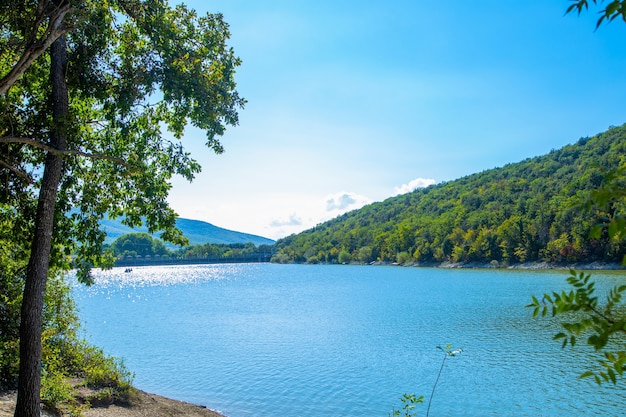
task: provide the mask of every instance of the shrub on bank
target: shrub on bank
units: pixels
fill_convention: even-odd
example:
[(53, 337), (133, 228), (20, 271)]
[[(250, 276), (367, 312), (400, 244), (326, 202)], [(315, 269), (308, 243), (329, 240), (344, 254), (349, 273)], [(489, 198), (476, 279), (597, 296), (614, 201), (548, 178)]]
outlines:
[[(75, 304), (72, 298), (70, 286), (62, 274), (52, 274), (47, 284), (43, 317), (42, 346), (42, 377), (41, 398), (44, 405), (50, 409), (63, 410), (70, 415), (79, 415), (82, 408), (89, 406), (90, 398), (77, 400), (77, 391), (82, 385), (97, 391), (96, 401), (129, 403), (133, 393), (132, 382), (133, 376), (119, 360), (104, 354), (102, 350), (90, 344), (79, 336), (80, 324)], [(13, 389), (17, 388), (19, 361), (19, 319), (23, 286), (23, 270), (9, 275), (4, 268), (0, 276), (0, 390)]]

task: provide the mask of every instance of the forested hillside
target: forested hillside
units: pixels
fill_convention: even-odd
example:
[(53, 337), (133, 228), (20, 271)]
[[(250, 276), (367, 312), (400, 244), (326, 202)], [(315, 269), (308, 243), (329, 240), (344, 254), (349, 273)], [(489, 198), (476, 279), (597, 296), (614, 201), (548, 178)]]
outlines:
[(601, 185), (607, 171), (618, 167), (626, 155), (626, 124), (590, 138), (583, 138), (576, 143), (542, 156), (432, 186), (366, 206), (299, 234), (278, 241), (275, 262), (326, 262), (331, 263), (385, 261), (405, 263), (477, 262), (504, 265), (533, 261), (564, 262), (621, 261), (625, 247), (603, 235), (598, 239), (590, 239), (591, 228), (605, 220), (599, 211), (584, 211), (580, 206), (588, 199), (590, 191)]

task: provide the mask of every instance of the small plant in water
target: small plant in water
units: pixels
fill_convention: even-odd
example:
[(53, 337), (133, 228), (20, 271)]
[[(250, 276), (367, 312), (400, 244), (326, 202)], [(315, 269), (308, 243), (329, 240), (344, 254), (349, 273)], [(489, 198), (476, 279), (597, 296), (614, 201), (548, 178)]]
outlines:
[(462, 348), (457, 349), (453, 349), (452, 344), (447, 344), (445, 347), (437, 346), (437, 349), (441, 350), (444, 354), (442, 362), (435, 382), (429, 400), (426, 415), (428, 417), (431, 404), (439, 379), (447, 358), (457, 356), (463, 351)]
[(387, 415), (390, 417), (415, 417), (416, 415), (414, 410), (415, 408), (415, 404), (422, 403), (424, 399), (424, 396), (417, 397), (412, 394), (404, 394), (400, 399), (403, 404), (402, 408), (396, 411), (395, 407), (392, 408), (392, 412)]
[[(416, 417), (415, 405), (424, 402), (424, 396), (417, 397), (412, 394), (404, 394), (400, 399), (403, 405), (401, 409), (397, 410), (393, 406), (392, 412), (387, 415), (390, 417)], [(437, 349), (441, 350), (444, 354), (442, 362), (429, 399), (426, 413), (426, 417), (428, 417), (432, 400), (445, 363), (448, 358), (456, 356), (463, 352), (463, 348), (453, 349), (452, 344), (447, 344), (445, 347), (437, 346)]]

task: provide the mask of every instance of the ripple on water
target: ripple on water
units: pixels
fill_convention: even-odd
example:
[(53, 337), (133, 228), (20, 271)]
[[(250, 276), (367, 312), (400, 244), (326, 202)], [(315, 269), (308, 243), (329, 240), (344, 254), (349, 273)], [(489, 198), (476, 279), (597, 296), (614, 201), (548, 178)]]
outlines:
[[(116, 356), (124, 357), (140, 388), (219, 409), (232, 417), (285, 417), (386, 416), (404, 392), (429, 397), (443, 358), (436, 346), (451, 343), (465, 350), (460, 356), (446, 360), (430, 412), (431, 416), (579, 416), (618, 415), (624, 408), (620, 386), (597, 388), (593, 383), (576, 378), (593, 361), (585, 349), (563, 350), (551, 338), (558, 329), (558, 322), (531, 319), (531, 312), (523, 307), (532, 295), (564, 287), (565, 275), (519, 272), (457, 271), (404, 268), (278, 266), (265, 264), (135, 268), (131, 274), (120, 269), (95, 273), (96, 286), (76, 289), (81, 315), (94, 342)], [(426, 404), (417, 408), (419, 415), (425, 414)]]

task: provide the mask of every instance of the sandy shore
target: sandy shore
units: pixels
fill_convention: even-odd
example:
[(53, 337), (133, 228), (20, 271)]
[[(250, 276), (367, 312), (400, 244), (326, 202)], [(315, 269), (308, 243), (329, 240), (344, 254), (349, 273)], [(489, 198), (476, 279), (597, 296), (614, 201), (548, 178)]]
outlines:
[[(132, 406), (127, 406), (112, 404), (90, 408), (83, 411), (83, 417), (176, 417), (180, 416), (197, 417), (223, 417), (222, 415), (201, 406), (170, 399), (138, 390), (138, 395)], [(0, 417), (13, 417), (16, 396), (16, 392), (0, 392)], [(59, 416), (59, 414), (47, 413), (43, 413), (42, 416), (49, 417)]]

